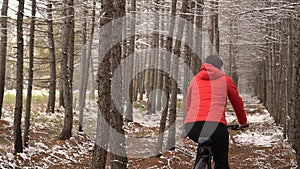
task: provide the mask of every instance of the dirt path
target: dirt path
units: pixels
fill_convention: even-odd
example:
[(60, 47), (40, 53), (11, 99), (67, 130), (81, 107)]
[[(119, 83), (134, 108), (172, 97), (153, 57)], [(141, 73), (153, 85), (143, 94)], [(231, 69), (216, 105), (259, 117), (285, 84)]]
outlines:
[[(229, 160), (231, 169), (259, 168), (272, 169), (296, 169), (297, 167), (295, 156), (295, 152), (287, 141), (283, 139), (283, 133), (281, 127), (276, 126), (273, 119), (267, 111), (256, 99), (249, 98), (245, 102), (245, 106), (247, 113), (250, 128), (245, 131), (230, 131), (230, 145)], [(178, 148), (172, 152), (168, 151), (164, 153), (162, 157), (158, 158), (142, 159), (131, 159), (131, 168), (141, 169), (142, 168), (172, 168), (174, 169), (191, 168), (194, 162), (194, 158), (196, 150), (196, 144), (187, 139), (181, 139), (178, 144)], [(229, 112), (227, 114), (227, 121), (230, 123), (235, 121), (235, 117), (232, 109), (229, 108)]]
[[(30, 168), (41, 169), (48, 168), (53, 169), (60, 168), (77, 169), (88, 168), (91, 161), (94, 142), (94, 135), (87, 134), (81, 135), (76, 135), (67, 141), (60, 141), (56, 139), (63, 120), (63, 114), (58, 113), (51, 116), (41, 112), (37, 114), (33, 114), (31, 138), (30, 148), (25, 150), (25, 153), (17, 154), (13, 154), (13, 134), (12, 127), (13, 117), (7, 117), (5, 121), (0, 121), (0, 168)], [(262, 105), (255, 99), (251, 98), (246, 98), (245, 105), (248, 115), (248, 120), (250, 124), (250, 128), (245, 131), (230, 131), (230, 146), (229, 159), (231, 169), (246, 169), (251, 168), (258, 169), (262, 168), (269, 169), (297, 169), (295, 157), (295, 153), (288, 142), (283, 139), (282, 128), (275, 125), (274, 120)], [(164, 151), (162, 156), (158, 158), (149, 156), (155, 145), (158, 131), (157, 125), (161, 116), (157, 115), (149, 117), (145, 116), (144, 119), (140, 113), (137, 122), (128, 124), (125, 128), (127, 132), (127, 141), (129, 161), (129, 169), (190, 169), (194, 165), (194, 161), (196, 149), (196, 144), (186, 138), (182, 138), (178, 137), (175, 151)], [(236, 118), (231, 108), (228, 108), (227, 121), (233, 124)]]

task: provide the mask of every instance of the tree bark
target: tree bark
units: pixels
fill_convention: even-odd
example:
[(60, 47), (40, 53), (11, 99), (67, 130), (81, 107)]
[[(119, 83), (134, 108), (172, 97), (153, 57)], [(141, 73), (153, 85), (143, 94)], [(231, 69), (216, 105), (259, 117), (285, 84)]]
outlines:
[(1, 19), (1, 26), (0, 39), (1, 37), (0, 46), (0, 85), (0, 120), (2, 116), (2, 111), (4, 95), (5, 83), (6, 64), (7, 48), (7, 22), (8, 4), (9, 0), (3, 0), (1, 14), (2, 18)]
[[(127, 76), (126, 81), (127, 83), (125, 87), (129, 87), (128, 93), (125, 93), (125, 95), (129, 95), (129, 100), (126, 101), (125, 120), (127, 122), (132, 122), (133, 120), (133, 106), (132, 108), (133, 100), (134, 90), (134, 85), (133, 81), (135, 81), (136, 80), (132, 79), (134, 66), (138, 66), (138, 59), (134, 57), (135, 45), (135, 36), (131, 36), (129, 41), (128, 48), (128, 54), (133, 56), (132, 62), (129, 63), (127, 71)], [(133, 34), (135, 34), (135, 29), (136, 21), (135, 23), (136, 13), (136, 0), (131, 0), (131, 5), (130, 9), (131, 15), (134, 17), (131, 17), (132, 19), (129, 24), (130, 28), (130, 32)], [(139, 76), (135, 77), (138, 78), (138, 77)]]
[(73, 8), (73, 0), (64, 0), (64, 4), (68, 6), (64, 8), (64, 17), (65, 15), (64, 23), (62, 44), (62, 52), (61, 59), (62, 65), (61, 69), (62, 73), (61, 72), (63, 84), (63, 91), (64, 103), (68, 103), (69, 104), (65, 104), (65, 110), (64, 125), (61, 133), (59, 137), (59, 139), (65, 140), (70, 138), (72, 136), (73, 118), (72, 94), (72, 82), (73, 68), (74, 46), (74, 28), (73, 30), (74, 24), (73, 19), (74, 15)]
[(50, 76), (49, 95), (47, 108), (47, 112), (49, 112), (54, 113), (55, 111), (56, 90), (56, 60), (55, 47), (53, 31), (53, 26), (52, 7), (52, 2), (49, 1), (51, 0), (48, 0), (47, 3), (47, 11), (48, 19), (47, 17), (48, 33), (48, 48), (50, 56)]
[(78, 131), (81, 132), (83, 131), (83, 113), (85, 106), (86, 94), (88, 79), (88, 71), (87, 67), (89, 63), (86, 58), (87, 52), (87, 19), (88, 13), (87, 9), (86, 0), (83, 0), (84, 5), (83, 6), (83, 12), (82, 16), (83, 20), (82, 29), (82, 43), (81, 56), (80, 63), (81, 67), (80, 80), (79, 102), (79, 127)]
[(32, 90), (33, 80), (34, 56), (34, 45), (35, 39), (34, 41), (35, 35), (35, 25), (36, 7), (36, 0), (32, 0), (32, 7), (31, 18), (30, 31), (29, 50), (29, 60), (28, 83), (26, 106), (25, 125), (24, 133), (23, 137), (24, 143), (24, 147), (28, 147), (29, 143), (29, 134), (30, 122), (31, 106)]
[(95, 25), (96, 9), (96, 2), (97, 1), (93, 0), (93, 5), (92, 16), (92, 20), (90, 36), (88, 43), (88, 63), (89, 61), (91, 68), (90, 66), (91, 77), (90, 75), (91, 80), (90, 89), (90, 99), (94, 100), (95, 98), (95, 84), (94, 67), (94, 58), (92, 56), (92, 46), (94, 37)]
[[(95, 147), (91, 164), (91, 169), (105, 169), (108, 148), (109, 134), (109, 127), (111, 116), (110, 118), (111, 108), (111, 65), (110, 56), (112, 55), (108, 51), (103, 58), (100, 58), (101, 63), (99, 63), (97, 79), (98, 85), (98, 96), (102, 96), (98, 98), (98, 103), (99, 109), (97, 123), (97, 131)], [(100, 20), (100, 30), (105, 25), (110, 22), (113, 18), (113, 11), (114, 7), (110, 0), (101, 0), (101, 10), (102, 16)], [(106, 30), (100, 36), (99, 43), (103, 43), (105, 39), (105, 43), (110, 43), (111, 38), (112, 34), (112, 30)], [(103, 52), (101, 48), (99, 48), (99, 52)]]
[[(297, 161), (298, 165), (300, 164), (300, 132), (299, 134), (300, 126), (300, 80), (300, 42), (299, 38), (300, 34), (300, 24), (299, 20), (297, 20), (295, 28), (294, 38), (293, 53), (293, 60), (295, 64), (295, 67), (294, 67), (296, 75), (295, 73), (295, 107), (294, 124), (292, 124), (295, 128), (294, 127), (294, 132), (293, 143), (294, 141), (293, 147), (295, 148)], [(300, 8), (299, 6), (296, 8), (298, 12), (297, 15), (299, 19), (300, 16)]]
[(23, 151), (22, 139), (21, 122), (22, 115), (23, 101), (23, 59), (24, 49), (23, 30), (23, 26), (24, 6), (24, 0), (19, 0), (18, 10), (17, 19), (17, 73), (16, 94), (16, 100), (14, 118), (14, 149), (16, 153), (22, 153)]
[[(111, 135), (110, 142), (111, 152), (110, 154), (111, 160), (111, 165), (110, 165), (112, 169), (126, 169), (128, 161), (127, 157), (126, 146), (125, 133), (123, 127), (124, 126), (123, 119), (123, 112), (118, 112), (123, 110), (122, 105), (119, 105), (119, 107), (115, 107), (119, 104), (112, 104), (111, 119), (111, 127), (116, 131), (111, 130), (110, 137)], [(111, 72), (114, 72), (114, 76), (116, 76), (117, 81), (112, 84), (112, 90), (117, 91), (113, 97), (120, 99), (119, 101), (122, 101), (122, 88), (122, 73), (118, 71), (116, 73), (115, 71), (119, 66), (123, 70), (120, 63), (122, 55), (122, 47), (120, 42), (112, 48), (111, 55), (112, 62), (111, 67)], [(114, 15), (114, 19), (118, 19), (125, 16), (125, 10), (126, 0), (115, 0)], [(115, 39), (113, 35), (118, 35), (118, 31), (123, 29), (124, 24), (119, 27), (113, 26), (113, 31), (112, 38)]]
[(199, 72), (201, 63), (202, 53), (202, 34), (203, 26), (202, 28), (203, 22), (203, 12), (204, 0), (197, 0), (196, 9), (196, 17), (195, 21), (196, 27), (198, 31), (195, 31), (196, 34), (195, 35), (196, 38), (194, 40), (195, 44), (195, 48), (198, 48), (199, 50), (198, 55), (191, 59), (191, 68), (193, 72), (194, 76), (195, 75)]
[[(166, 126), (167, 115), (169, 110), (170, 86), (170, 79), (171, 81), (170, 72), (171, 67), (169, 63), (171, 60), (165, 62), (165, 65), (167, 73), (164, 80), (164, 89), (166, 96), (166, 104), (162, 113), (161, 119), (160, 122), (159, 133), (156, 148), (156, 153), (159, 157), (162, 153), (162, 147), (163, 143), (164, 133)], [(168, 50), (168, 57), (165, 58), (171, 58), (172, 47), (173, 43), (173, 37), (175, 29), (175, 19), (177, 3), (177, 0), (172, 0), (171, 12), (171, 16), (172, 18), (170, 22), (169, 31), (169, 36), (167, 36), (166, 47), (167, 52)]]
[[(183, 35), (185, 24), (183, 23), (179, 25), (178, 26), (177, 35), (178, 39), (175, 43), (174, 52), (175, 56), (173, 61), (172, 62), (171, 70), (174, 77), (171, 81), (171, 90), (170, 105), (169, 124), (170, 126), (168, 138), (167, 149), (172, 150), (170, 149), (175, 149), (175, 140), (176, 128), (176, 124), (177, 108), (176, 110), (177, 104), (177, 99), (178, 83), (175, 78), (178, 78), (178, 70), (179, 58), (181, 55), (181, 47), (182, 43), (181, 43)], [(189, 2), (188, 0), (184, 0), (182, 4), (181, 13), (181, 17), (186, 19), (189, 17), (186, 15), (188, 12), (188, 8)]]

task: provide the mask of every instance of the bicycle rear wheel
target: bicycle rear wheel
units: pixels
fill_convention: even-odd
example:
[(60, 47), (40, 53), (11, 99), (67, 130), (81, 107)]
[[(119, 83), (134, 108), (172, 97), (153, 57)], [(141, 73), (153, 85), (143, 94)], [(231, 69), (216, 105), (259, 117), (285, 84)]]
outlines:
[(210, 165), (210, 160), (207, 158), (201, 158), (197, 164), (194, 169), (207, 169), (211, 168)]

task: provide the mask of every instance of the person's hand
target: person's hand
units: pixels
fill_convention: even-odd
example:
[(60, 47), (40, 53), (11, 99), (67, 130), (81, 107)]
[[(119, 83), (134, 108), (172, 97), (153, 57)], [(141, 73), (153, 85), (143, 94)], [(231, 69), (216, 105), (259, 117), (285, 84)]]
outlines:
[(246, 124), (240, 125), (240, 129), (244, 129), (249, 127), (249, 124), (248, 123), (244, 123)]

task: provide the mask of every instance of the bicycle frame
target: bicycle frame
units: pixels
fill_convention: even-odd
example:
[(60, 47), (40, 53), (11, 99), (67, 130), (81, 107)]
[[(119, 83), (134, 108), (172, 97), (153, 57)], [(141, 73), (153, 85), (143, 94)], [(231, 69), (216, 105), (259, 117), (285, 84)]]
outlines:
[(206, 169), (207, 166), (207, 169), (211, 169), (212, 167), (211, 163), (212, 159), (212, 149), (211, 151), (212, 140), (210, 138), (206, 137), (200, 137), (198, 140), (198, 142), (200, 149), (196, 152), (201, 154), (199, 156), (200, 158), (198, 162), (195, 166), (195, 169)]
[[(213, 160), (212, 151), (212, 147), (211, 146), (213, 142), (212, 141), (209, 137), (199, 137), (198, 142), (200, 149), (199, 147), (199, 151), (197, 148), (197, 153), (200, 153), (199, 158), (200, 158), (195, 166), (195, 168), (193, 169), (212, 169), (212, 158)], [(232, 125), (228, 125), (227, 128), (233, 130), (241, 130), (244, 128), (248, 128), (249, 126), (250, 125), (245, 125), (242, 129), (238, 124), (234, 124)], [(197, 162), (197, 159), (196, 160)]]

